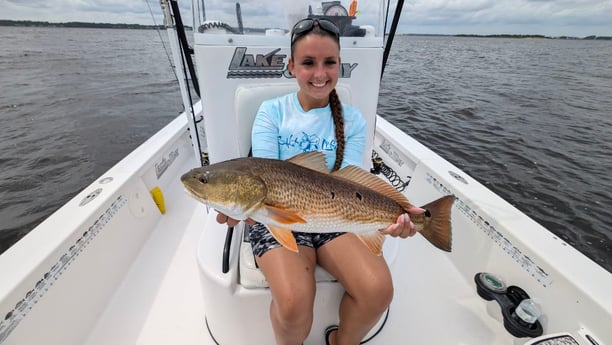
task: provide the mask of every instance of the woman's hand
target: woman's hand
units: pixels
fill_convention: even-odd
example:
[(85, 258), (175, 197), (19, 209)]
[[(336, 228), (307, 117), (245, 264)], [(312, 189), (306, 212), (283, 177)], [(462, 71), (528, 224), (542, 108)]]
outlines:
[[(221, 224), (227, 223), (228, 227), (233, 227), (237, 225), (240, 221), (240, 220), (235, 219), (228, 216), (218, 211), (217, 210), (218, 213), (216, 217), (216, 221)], [(250, 225), (254, 225), (256, 222), (250, 218), (249, 218), (245, 220), (246, 223)]]
[(410, 219), (409, 213), (418, 214), (425, 212), (425, 210), (418, 207), (414, 207), (405, 211), (408, 212), (401, 215), (397, 218), (396, 223), (392, 224), (384, 230), (381, 230), (381, 233), (389, 235), (393, 237), (407, 238), (415, 235), (417, 231), (415, 225)]

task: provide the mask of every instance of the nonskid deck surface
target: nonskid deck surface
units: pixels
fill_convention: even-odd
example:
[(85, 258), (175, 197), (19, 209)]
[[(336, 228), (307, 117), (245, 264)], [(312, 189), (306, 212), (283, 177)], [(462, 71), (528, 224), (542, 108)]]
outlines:
[[(187, 196), (178, 178), (165, 195), (167, 211), (145, 244), (136, 260), (88, 339), (87, 345), (118, 344), (214, 344), (207, 332), (204, 318), (205, 314), (196, 256), (196, 247), (202, 230), (206, 222), (206, 207)], [(399, 240), (400, 251), (396, 261), (394, 276), (395, 294), (386, 327), (370, 344), (397, 344), (406, 342), (425, 344), (512, 344), (512, 338), (507, 335), (500, 323), (487, 314), (485, 302), (477, 296), (471, 283), (462, 278), (445, 254), (436, 250), (419, 235), (406, 240)]]
[[(400, 240), (402, 246), (396, 261), (396, 270), (393, 275), (394, 283), (394, 299), (391, 305), (389, 319), (385, 328), (371, 344), (512, 344), (514, 338), (507, 333), (501, 322), (487, 314), (487, 303), (495, 303), (485, 301), (476, 294), (475, 285), (471, 280), (464, 279), (445, 253), (438, 252), (423, 238), (418, 235), (406, 240)], [(499, 313), (499, 306), (495, 305), (490, 310)]]
[(207, 211), (204, 205), (196, 202), (184, 192), (178, 176), (169, 189), (164, 191), (167, 211), (143, 247), (138, 257), (90, 336), (86, 344), (90, 345), (115, 344), (140, 344), (144, 345), (167, 344), (214, 344), (206, 332), (204, 320), (204, 311), (196, 258), (196, 247), (201, 230), (204, 225)]

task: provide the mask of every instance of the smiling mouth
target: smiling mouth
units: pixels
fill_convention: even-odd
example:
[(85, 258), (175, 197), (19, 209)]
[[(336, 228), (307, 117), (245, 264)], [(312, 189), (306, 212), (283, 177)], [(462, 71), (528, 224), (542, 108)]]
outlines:
[(319, 88), (324, 87), (327, 83), (328, 82), (324, 82), (318, 83), (312, 82), (311, 84), (315, 87)]

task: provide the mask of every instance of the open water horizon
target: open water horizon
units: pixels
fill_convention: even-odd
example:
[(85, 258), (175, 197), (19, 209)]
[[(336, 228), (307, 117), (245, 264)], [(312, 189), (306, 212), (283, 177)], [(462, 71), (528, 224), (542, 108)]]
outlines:
[[(410, 36), (398, 36), (394, 44), (382, 83), (379, 105), (381, 115), (469, 174), (612, 273), (612, 225), (609, 217), (612, 200), (612, 102), (612, 42), (598, 41)], [(179, 114), (183, 109), (177, 84), (157, 32), (147, 30), (0, 27), (0, 217), (0, 254), (52, 213)]]

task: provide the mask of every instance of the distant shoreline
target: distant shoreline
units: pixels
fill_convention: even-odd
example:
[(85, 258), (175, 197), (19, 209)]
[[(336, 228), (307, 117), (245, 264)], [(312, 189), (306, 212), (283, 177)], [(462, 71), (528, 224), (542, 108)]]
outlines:
[[(61, 22), (57, 23), (44, 21), (16, 20), (8, 20), (0, 19), (0, 26), (34, 27), (55, 27), (78, 28), (91, 28), (114, 29), (139, 29), (146, 30), (165, 29), (164, 25), (149, 25), (114, 23), (101, 23), (79, 22)], [(191, 30), (191, 26), (185, 26), (186, 30)]]
[(470, 34), (419, 34), (409, 33), (407, 34), (397, 34), (400, 36), (421, 36), (444, 37), (461, 37), (484, 38), (505, 38), (528, 39), (557, 39), (580, 40), (612, 40), (612, 36), (600, 36), (592, 35), (584, 37), (566, 36), (548, 36), (536, 34), (492, 34), (488, 35)]
[[(15, 20), (8, 20), (0, 19), (0, 26), (35, 27), (56, 27), (79, 28), (92, 28), (115, 29), (141, 29), (145, 30), (162, 29), (166, 28), (162, 25), (154, 25), (103, 23), (77, 22), (61, 22), (57, 23), (45, 21)], [(591, 40), (612, 40), (612, 36), (600, 36), (592, 35), (584, 37), (564, 36), (558, 36), (554, 37), (536, 34), (493, 34), (489, 35), (469, 34), (424, 34), (402, 33), (398, 36), (428, 36), (451, 37), (465, 37), (488, 38), (526, 38), (549, 39)], [(188, 31), (193, 29), (189, 26), (184, 26)]]

